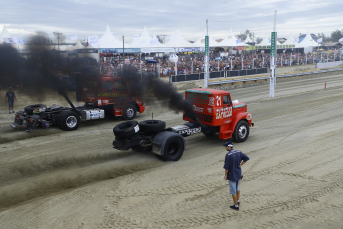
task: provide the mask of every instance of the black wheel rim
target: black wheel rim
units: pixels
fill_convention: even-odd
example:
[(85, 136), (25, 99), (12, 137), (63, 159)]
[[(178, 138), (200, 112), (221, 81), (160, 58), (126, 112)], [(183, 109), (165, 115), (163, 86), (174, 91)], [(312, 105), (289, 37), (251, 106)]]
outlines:
[(176, 142), (172, 142), (168, 147), (167, 149), (167, 153), (170, 155), (176, 155), (178, 151), (178, 144)]

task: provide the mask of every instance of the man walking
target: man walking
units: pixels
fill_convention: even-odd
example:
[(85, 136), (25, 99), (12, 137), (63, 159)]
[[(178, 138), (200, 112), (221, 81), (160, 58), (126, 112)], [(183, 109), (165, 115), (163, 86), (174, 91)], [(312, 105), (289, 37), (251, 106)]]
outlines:
[(225, 173), (224, 180), (229, 180), (230, 192), (232, 196), (234, 203), (234, 205), (230, 206), (230, 208), (238, 211), (239, 209), (240, 202), (239, 197), (240, 199), (240, 191), (239, 184), (241, 180), (242, 175), (241, 174), (241, 166), (246, 163), (249, 159), (249, 157), (241, 152), (242, 151), (235, 150), (234, 151), (232, 142), (228, 142), (223, 145), (224, 146), (225, 146), (228, 152), (225, 157), (225, 161), (224, 165)]
[(13, 114), (14, 113), (13, 108), (14, 98), (16, 102), (17, 102), (17, 101), (14, 91), (13, 92), (11, 87), (10, 86), (9, 91), (6, 92), (5, 98), (5, 102), (9, 101), (8, 102), (9, 108), (9, 114), (11, 114), (11, 109)]

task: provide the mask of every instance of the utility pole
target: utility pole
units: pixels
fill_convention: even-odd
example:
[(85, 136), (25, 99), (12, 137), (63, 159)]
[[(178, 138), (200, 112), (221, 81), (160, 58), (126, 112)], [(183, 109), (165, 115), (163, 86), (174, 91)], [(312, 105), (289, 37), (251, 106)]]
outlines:
[(277, 11), (275, 9), (274, 16), (274, 24), (273, 31), (271, 34), (271, 44), (270, 63), (270, 92), (269, 96), (270, 98), (274, 98), (274, 92), (276, 84), (276, 67), (277, 49), (277, 42), (276, 23), (276, 13)]
[(124, 36), (122, 36), (123, 38), (123, 58), (125, 62), (125, 60), (124, 53), (125, 55), (124, 48)]
[(57, 32), (53, 32), (54, 35), (57, 36), (58, 42), (58, 51), (60, 51), (59, 44), (59, 40), (62, 33)]
[(209, 44), (208, 27), (208, 18), (206, 21), (206, 28), (205, 45), (205, 56), (204, 54), (205, 60), (205, 66), (204, 83), (204, 88), (208, 88), (209, 71), (209, 53), (208, 55)]

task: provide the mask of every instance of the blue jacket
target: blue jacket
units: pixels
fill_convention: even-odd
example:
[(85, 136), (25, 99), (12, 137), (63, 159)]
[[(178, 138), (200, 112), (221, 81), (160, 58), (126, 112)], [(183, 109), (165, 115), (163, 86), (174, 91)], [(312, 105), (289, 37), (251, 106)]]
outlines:
[(243, 161), (248, 161), (249, 159), (249, 157), (238, 150), (231, 149), (226, 155), (225, 158), (224, 169), (228, 170), (227, 179), (231, 181), (238, 181), (240, 178), (241, 180), (241, 170), (240, 163)]

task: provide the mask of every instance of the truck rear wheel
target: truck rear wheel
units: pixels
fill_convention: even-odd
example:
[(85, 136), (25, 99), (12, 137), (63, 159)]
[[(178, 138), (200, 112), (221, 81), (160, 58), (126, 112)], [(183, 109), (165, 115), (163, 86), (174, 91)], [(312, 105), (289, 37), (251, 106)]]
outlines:
[(32, 115), (34, 110), (39, 109), (46, 109), (46, 105), (42, 104), (33, 104), (35, 105), (30, 105), (25, 107), (24, 109), (25, 111), (28, 115)]
[(249, 135), (249, 124), (244, 120), (240, 120), (237, 124), (235, 128), (235, 130), (233, 136), (234, 141), (238, 142), (238, 143), (246, 141)]
[(123, 113), (123, 118), (126, 120), (131, 120), (135, 118), (137, 110), (136, 107), (132, 104), (128, 104), (124, 106)]
[(59, 125), (61, 129), (69, 131), (76, 130), (79, 126), (80, 122), (80, 118), (78, 114), (72, 111), (64, 111), (66, 112), (62, 112), (59, 118)]
[(182, 157), (184, 150), (184, 143), (180, 136), (174, 136), (172, 137), (170, 137), (165, 143), (163, 147), (164, 147), (164, 153), (162, 157), (165, 161), (177, 161)]
[(123, 138), (131, 136), (139, 131), (139, 126), (137, 121), (127, 121), (117, 125), (113, 128), (113, 132), (115, 136), (119, 138)]
[(155, 132), (161, 131), (165, 129), (166, 125), (167, 124), (163, 121), (157, 120), (147, 120), (139, 122), (139, 126), (141, 131), (146, 132), (152, 131)]

